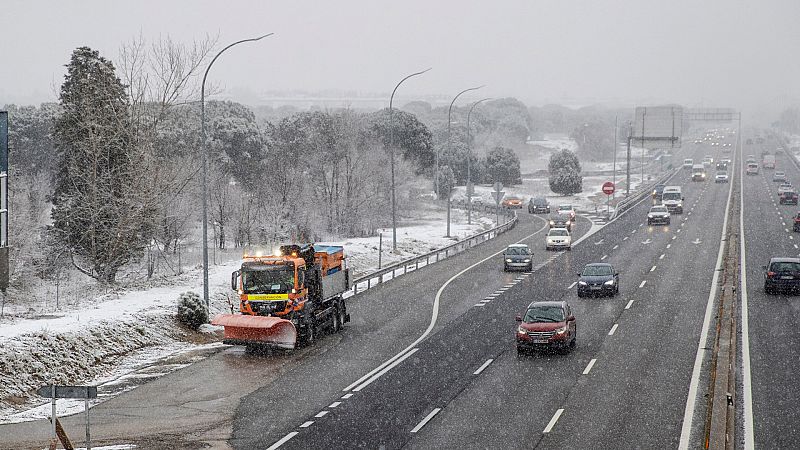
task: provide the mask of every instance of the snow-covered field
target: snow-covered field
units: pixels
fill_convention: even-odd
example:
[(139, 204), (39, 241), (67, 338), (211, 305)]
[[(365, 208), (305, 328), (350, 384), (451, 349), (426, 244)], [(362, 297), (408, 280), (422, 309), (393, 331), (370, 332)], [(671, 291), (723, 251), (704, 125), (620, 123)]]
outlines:
[[(0, 422), (14, 422), (48, 417), (50, 407), (28, 397), (31, 391), (48, 383), (66, 384), (87, 383), (101, 386), (98, 402), (137, 386), (135, 380), (145, 380), (190, 364), (194, 355), (202, 355), (218, 346), (214, 328), (209, 326), (206, 333), (196, 333), (180, 326), (174, 318), (178, 294), (188, 291), (202, 292), (202, 271), (196, 267), (181, 275), (161, 280), (157, 286), (132, 286), (94, 297), (89, 297), (56, 311), (51, 310), (4, 317), (0, 325)], [(391, 254), (391, 229), (383, 230), (383, 249), (382, 266), (448, 245), (469, 235), (491, 228), (493, 218), (474, 215), (472, 225), (466, 225), (466, 213), (457, 209), (451, 211), (451, 238), (446, 237), (445, 211), (440, 207), (423, 203), (414, 213), (413, 217), (401, 218), (397, 233), (398, 253)], [(379, 236), (327, 242), (344, 246), (355, 278), (378, 268)], [(238, 268), (241, 259), (219, 255), (221, 262), (210, 267), (211, 313), (230, 310), (228, 301), (234, 299), (229, 287), (230, 273)], [(66, 413), (82, 412), (83, 402), (61, 401), (60, 408)], [(147, 369), (158, 366), (155, 372)]]

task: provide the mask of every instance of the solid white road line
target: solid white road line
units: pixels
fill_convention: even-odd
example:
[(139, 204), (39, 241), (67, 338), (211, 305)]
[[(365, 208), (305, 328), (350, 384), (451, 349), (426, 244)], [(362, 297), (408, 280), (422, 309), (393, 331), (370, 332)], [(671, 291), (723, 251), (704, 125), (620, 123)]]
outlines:
[(739, 221), (740, 237), (740, 284), (739, 288), (741, 295), (741, 321), (742, 343), (742, 380), (744, 409), (743, 414), (744, 440), (744, 449), (751, 450), (755, 448), (754, 441), (754, 422), (752, 392), (752, 380), (750, 354), (749, 331), (749, 317), (748, 302), (746, 256), (746, 248), (744, 236), (744, 199), (743, 188), (740, 188), (740, 200), (741, 204)]
[(411, 430), (411, 433), (416, 433), (422, 428), (437, 414), (441, 411), (441, 408), (435, 408), (419, 423)]
[[(503, 253), (504, 248), (466, 268), (454, 275), (443, 284), (438, 290), (435, 296), (433, 304), (431, 320), (425, 331), (414, 341), (405, 348), (392, 357), (387, 360), (343, 389), (343, 391), (349, 391), (363, 383), (366, 380), (371, 379), (377, 374), (384, 371), (387, 367), (410, 351), (430, 334), (434, 328), (437, 322), (439, 313), (439, 307), (443, 291), (456, 279), (465, 273), (491, 259)], [(515, 242), (517, 244), (530, 239), (541, 232), (549, 225), (545, 222), (539, 230)]]
[(627, 310), (628, 308), (629, 310), (632, 305), (633, 305), (634, 301), (633, 299), (631, 300), (627, 303), (627, 304), (625, 308)]
[(640, 288), (644, 287), (647, 281), (648, 280), (643, 280), (639, 286), (639, 288)]
[(656, 270), (656, 266), (655, 265), (651, 267), (650, 272), (652, 272)]
[(354, 391), (360, 391), (379, 378), (387, 372), (399, 364), (419, 350), (418, 348), (415, 348), (410, 351), (406, 353), (378, 372), (374, 374), (368, 379), (361, 384), (355, 387), (351, 389)]
[(313, 416), (316, 418), (321, 418), (328, 414), (329, 411), (325, 410), (324, 410)]
[[(702, 365), (705, 355), (711, 319), (714, 313), (714, 302), (717, 292), (719, 275), (722, 267), (724, 248), (726, 242), (725, 237), (727, 232), (728, 218), (733, 191), (731, 183), (729, 190), (720, 240), (717, 260), (712, 277), (711, 288), (707, 302), (706, 309), (698, 345), (692, 376), (690, 381), (679, 443), (679, 449), (688, 450), (690, 442), (695, 407), (697, 399)], [(740, 165), (740, 179), (742, 188), (744, 180)]]
[(351, 393), (349, 393), (344, 395), (340, 398), (344, 399), (348, 399), (352, 397), (354, 395)]
[(268, 446), (267, 450), (274, 450), (278, 448), (298, 434), (300, 433), (296, 431), (294, 431), (289, 433), (269, 447)]
[(596, 363), (597, 359), (595, 358), (596, 359), (591, 359), (590, 361), (584, 370), (582, 374), (585, 375), (589, 374), (591, 370), (595, 363)]
[(337, 402), (333, 402), (330, 406), (329, 404), (328, 408), (335, 408), (339, 406), (342, 402), (336, 401)]
[(473, 375), (478, 375), (490, 365), (493, 361), (493, 359), (489, 359), (483, 364), (474, 372), (473, 371)]
[(313, 421), (307, 421), (305, 422), (298, 427), (302, 428), (307, 428), (313, 424), (315, 422)]
[(614, 334), (618, 327), (618, 324), (614, 324), (610, 330), (608, 334), (609, 336), (614, 335)]
[(563, 409), (558, 409), (544, 430), (543, 433), (549, 433), (555, 425), (562, 413), (563, 413), (564, 409), (562, 408)]

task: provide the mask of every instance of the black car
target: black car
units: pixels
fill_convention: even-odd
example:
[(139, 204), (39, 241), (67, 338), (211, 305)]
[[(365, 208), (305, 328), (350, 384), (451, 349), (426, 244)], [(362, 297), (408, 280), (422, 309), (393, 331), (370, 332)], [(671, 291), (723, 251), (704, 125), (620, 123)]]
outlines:
[(565, 228), (571, 231), (572, 223), (569, 216), (564, 214), (555, 214), (550, 216), (549, 221), (549, 228)]
[(765, 282), (764, 287), (765, 293), (770, 294), (776, 293), (782, 291), (796, 291), (800, 289), (800, 258), (782, 257), (774, 257), (770, 259), (769, 265), (762, 267), (765, 271)]
[(577, 292), (579, 297), (606, 295), (615, 296), (619, 291), (619, 275), (611, 264), (605, 263), (590, 263), (585, 266), (582, 272), (578, 273)]
[(540, 197), (530, 199), (528, 206), (528, 212), (532, 214), (536, 214), (541, 213), (549, 214), (551, 211), (549, 203), (546, 199), (541, 197)]
[(514, 269), (519, 269), (531, 272), (533, 268), (532, 259), (533, 254), (529, 247), (525, 244), (510, 244), (503, 253), (504, 267), (504, 271), (508, 271)]

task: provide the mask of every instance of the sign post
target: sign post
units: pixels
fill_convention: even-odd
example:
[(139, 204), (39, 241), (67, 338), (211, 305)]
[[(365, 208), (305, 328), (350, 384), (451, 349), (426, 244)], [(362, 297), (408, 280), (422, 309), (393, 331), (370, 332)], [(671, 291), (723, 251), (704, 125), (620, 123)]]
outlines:
[(466, 190), (467, 199), (468, 213), (468, 225), (471, 225), (471, 197), (473, 196), (474, 192), (474, 187), (473, 183), (469, 180), (467, 181)]
[(610, 217), (610, 200), (615, 191), (615, 187), (614, 183), (606, 181), (602, 186), (602, 190), (605, 195), (607, 195), (607, 216)]
[(494, 190), (491, 192), (494, 198), (496, 203), (496, 226), (499, 226), (499, 207), (502, 200), (505, 194), (502, 190), (503, 188), (503, 184), (499, 182), (495, 182), (493, 186)]
[[(97, 397), (97, 386), (73, 386), (47, 385), (37, 389), (37, 394), (45, 398), (52, 398), (52, 404), (53, 440), (53, 444), (58, 439), (57, 434), (56, 399), (60, 398), (85, 399), (86, 424), (86, 446), (87, 450), (91, 450), (90, 430), (89, 421), (89, 400)], [(66, 434), (63, 435), (62, 444), (67, 445), (64, 441)]]

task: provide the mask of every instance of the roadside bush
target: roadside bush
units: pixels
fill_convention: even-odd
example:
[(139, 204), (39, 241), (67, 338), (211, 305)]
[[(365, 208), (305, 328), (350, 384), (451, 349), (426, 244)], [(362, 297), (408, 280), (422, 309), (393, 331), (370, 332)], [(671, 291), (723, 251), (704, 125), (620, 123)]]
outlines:
[(180, 294), (178, 301), (178, 320), (182, 323), (196, 331), (202, 324), (208, 323), (208, 310), (205, 304), (199, 295), (191, 291)]

